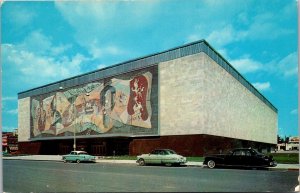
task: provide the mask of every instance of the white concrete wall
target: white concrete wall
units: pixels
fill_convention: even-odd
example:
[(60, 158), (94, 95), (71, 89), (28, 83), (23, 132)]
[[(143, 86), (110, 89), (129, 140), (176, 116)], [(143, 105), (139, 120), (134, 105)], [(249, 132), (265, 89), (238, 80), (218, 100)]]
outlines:
[(24, 142), (29, 141), (30, 135), (30, 97), (26, 97), (28, 98), (19, 99), (18, 102), (18, 141), (20, 142)]
[(205, 134), (228, 137), (241, 139), (276, 144), (277, 136), (277, 114), (233, 77), (209, 57), (204, 53), (197, 54), (165, 62), (159, 64), (159, 87), (160, 135)]

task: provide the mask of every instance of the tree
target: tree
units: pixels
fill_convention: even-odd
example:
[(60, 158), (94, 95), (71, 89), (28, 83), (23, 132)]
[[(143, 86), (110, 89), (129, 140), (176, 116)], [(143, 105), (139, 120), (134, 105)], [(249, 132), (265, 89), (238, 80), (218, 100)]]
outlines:
[(283, 137), (282, 139), (278, 134), (277, 137), (277, 144), (283, 143), (284, 141)]
[(287, 143), (285, 144), (289, 143), (289, 137), (285, 136), (284, 143)]

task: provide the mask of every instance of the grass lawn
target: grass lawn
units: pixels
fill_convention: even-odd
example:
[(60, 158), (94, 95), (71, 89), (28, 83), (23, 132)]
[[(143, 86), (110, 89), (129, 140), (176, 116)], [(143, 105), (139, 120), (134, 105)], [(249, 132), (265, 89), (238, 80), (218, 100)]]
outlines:
[[(121, 155), (123, 156), (105, 156), (101, 157), (100, 155), (100, 158), (104, 159), (108, 159), (123, 160), (135, 160), (138, 158), (135, 156)], [(204, 157), (187, 157), (187, 161), (194, 162), (202, 162), (204, 161)]]
[(272, 153), (267, 155), (272, 155), (275, 161), (276, 160), (278, 163), (283, 164), (299, 164), (299, 154), (297, 153)]
[[(297, 153), (271, 153), (267, 155), (272, 155), (274, 159), (275, 160), (280, 164), (299, 164), (299, 154)], [(204, 157), (187, 157), (187, 161), (196, 162), (202, 162), (204, 161)]]
[(100, 156), (100, 158), (105, 159), (111, 159), (114, 160), (112, 159), (119, 160), (136, 160), (137, 158), (137, 156), (133, 156), (124, 155), (120, 156)]
[[(281, 164), (298, 164), (299, 162), (299, 154), (295, 153), (272, 153), (267, 155), (272, 155), (277, 162)], [(124, 155), (122, 156), (105, 156), (101, 158), (105, 159), (109, 159), (124, 160), (136, 160), (136, 156), (132, 156)], [(202, 162), (204, 161), (204, 157), (187, 157), (187, 161), (194, 162)]]
[(187, 157), (187, 161), (194, 162), (203, 162), (204, 161), (204, 157)]
[[(123, 160), (135, 160), (138, 158), (135, 156), (121, 155), (123, 156), (104, 156), (99, 158), (108, 159)], [(203, 162), (204, 160), (204, 158), (202, 157), (187, 157), (187, 161), (194, 162)]]

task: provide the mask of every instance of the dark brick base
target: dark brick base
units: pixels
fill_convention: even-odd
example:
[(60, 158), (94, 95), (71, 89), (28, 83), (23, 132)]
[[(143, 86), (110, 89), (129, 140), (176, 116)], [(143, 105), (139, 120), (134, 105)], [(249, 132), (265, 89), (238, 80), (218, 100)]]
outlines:
[(250, 147), (260, 150), (265, 149), (269, 152), (273, 144), (268, 144), (264, 143), (249, 141), (236, 139), (223, 137), (207, 135), (181, 135), (179, 136), (163, 136), (155, 138), (141, 139), (133, 139), (130, 145), (130, 155), (136, 155), (144, 153), (148, 153), (154, 149), (159, 148), (167, 148), (175, 150), (178, 153), (185, 156), (202, 156), (206, 154), (217, 153), (224, 152), (234, 148), (245, 147)]
[(41, 146), (41, 142), (18, 142), (18, 153), (23, 154), (29, 154), (33, 155), (41, 153), (40, 152)]
[[(84, 150), (93, 155), (130, 155), (135, 156), (144, 153), (148, 153), (157, 148), (167, 148), (175, 150), (178, 153), (185, 156), (201, 156), (212, 153), (219, 153), (227, 151), (233, 148), (246, 147), (251, 147), (259, 150), (260, 151), (263, 149), (269, 151), (273, 145), (264, 143), (249, 141), (210, 135), (178, 135), (176, 136), (168, 136), (140, 138), (103, 138), (81, 139), (77, 139), (77, 150)], [(19, 153), (26, 154), (39, 154), (60, 155), (68, 153), (73, 149), (73, 140), (47, 140), (35, 142), (19, 142)]]

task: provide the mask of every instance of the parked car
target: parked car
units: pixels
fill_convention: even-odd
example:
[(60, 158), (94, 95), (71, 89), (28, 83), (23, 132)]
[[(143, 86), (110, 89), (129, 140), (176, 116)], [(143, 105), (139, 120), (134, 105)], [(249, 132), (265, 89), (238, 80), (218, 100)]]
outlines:
[(160, 164), (169, 166), (174, 165), (180, 165), (186, 163), (186, 157), (179, 155), (174, 151), (169, 149), (157, 149), (148, 154), (144, 154), (137, 156), (137, 160), (136, 162), (141, 166), (143, 166), (147, 164)]
[(273, 156), (267, 156), (251, 148), (242, 148), (238, 149), (235, 149), (227, 154), (221, 154), (211, 155), (205, 156), (205, 158), (203, 164), (208, 166), (210, 168), (214, 168), (217, 166), (227, 166), (246, 167), (250, 167), (254, 168), (263, 167), (273, 167), (277, 166), (277, 162), (273, 159)]
[(96, 157), (88, 154), (87, 152), (83, 151), (71, 151), (70, 154), (64, 155), (62, 156), (62, 160), (65, 162), (78, 162), (76, 163), (85, 162), (96, 162)]

